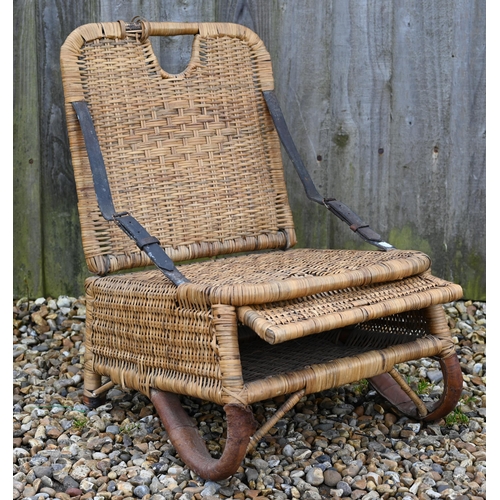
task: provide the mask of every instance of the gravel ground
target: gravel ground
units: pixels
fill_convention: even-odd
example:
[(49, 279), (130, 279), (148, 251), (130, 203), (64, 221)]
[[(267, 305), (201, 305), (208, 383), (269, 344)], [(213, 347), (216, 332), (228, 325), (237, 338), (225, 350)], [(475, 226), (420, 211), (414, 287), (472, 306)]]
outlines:
[[(474, 500), (486, 498), (486, 356), (486, 303), (460, 301), (445, 306), (464, 374), (464, 391), (457, 409), (444, 420), (430, 425), (395, 415), (389, 406), (371, 390), (365, 381), (305, 397), (279, 422), (244, 461), (237, 473), (227, 480), (216, 483), (202, 480), (184, 466), (169, 441), (149, 400), (142, 395), (117, 386), (108, 392), (106, 404), (92, 411), (81, 403), (82, 389), (83, 328), (85, 319), (85, 300), (62, 296), (57, 298), (22, 299), (14, 303), (13, 358), (13, 499), (73, 499), (116, 500), (125, 498), (199, 500), (232, 498), (243, 500), (302, 498), (315, 500), (324, 499), (423, 499)], [(182, 398), (183, 404), (197, 421), (212, 453), (217, 454), (223, 441), (225, 424), (221, 407), (204, 401)], [(425, 359), (399, 365), (399, 370), (424, 398), (437, 397), (442, 389), (442, 378), (437, 361)], [(255, 417), (261, 421), (272, 415), (282, 401), (270, 400), (253, 405)]]

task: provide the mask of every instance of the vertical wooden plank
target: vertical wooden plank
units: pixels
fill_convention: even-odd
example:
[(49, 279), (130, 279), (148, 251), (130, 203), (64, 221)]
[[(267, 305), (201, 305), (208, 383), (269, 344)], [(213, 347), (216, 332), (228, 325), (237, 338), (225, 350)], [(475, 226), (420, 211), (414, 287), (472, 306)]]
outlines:
[[(99, 20), (105, 22), (111, 22), (121, 20), (128, 22), (132, 21), (132, 19), (138, 16), (145, 19), (153, 20), (159, 20), (160, 4), (159, 0), (119, 0), (115, 1), (107, 0), (100, 0), (99, 16)], [(169, 1), (170, 5), (173, 2)]]
[[(305, 135), (300, 147), (319, 190), (326, 197), (336, 197), (349, 205), (383, 235), (387, 230), (387, 223), (380, 213), (386, 206), (388, 185), (383, 181), (387, 171), (387, 155), (379, 152), (388, 150), (390, 145), (387, 139), (390, 96), (389, 82), (391, 61), (391, 1), (354, 3), (340, 0), (326, 7), (318, 14), (311, 3), (307, 3), (308, 11), (293, 13), (294, 18), (285, 20), (284, 26), (301, 24), (288, 46), (294, 47), (295, 54), (287, 64), (289, 68), (285, 94), (293, 96), (288, 109), (298, 109), (290, 119), (293, 128)], [(304, 209), (301, 215), (303, 235), (308, 244), (333, 247), (368, 248), (344, 225), (324, 210)], [(317, 225), (307, 224), (313, 214), (317, 217)]]
[(35, 0), (21, 0), (14, 3), (13, 57), (14, 61), (14, 107), (13, 111), (14, 127), (13, 162), (13, 249), (13, 278), (14, 296), (40, 296), (43, 292), (41, 200), (40, 185), (40, 147), (39, 110), (37, 80), (36, 15)]
[(397, 202), (392, 213), (392, 240), (402, 248), (419, 247), (433, 255), (433, 272), (463, 285), (466, 297), (480, 298), (485, 296), (485, 8), (484, 2), (444, 1), (440, 2), (412, 3), (410, 9), (397, 4), (394, 21), (395, 31), (392, 113), (393, 118), (391, 136), (393, 146), (392, 150), (390, 183), (400, 186), (394, 197)]
[[(227, 22), (241, 24), (257, 32), (257, 31), (261, 32), (260, 28), (263, 18), (259, 15), (261, 11), (263, 3), (258, 0), (227, 0), (216, 2), (216, 19), (221, 22)], [(273, 2), (265, 2), (265, 9), (269, 15), (268, 18), (272, 18)]]
[(95, 20), (98, 4), (96, 0), (81, 2), (68, 2), (61, 0), (45, 0), (37, 3), (38, 78), (41, 148), (40, 155), (42, 169), (41, 173), (42, 205), (41, 215), (43, 228), (42, 238), (43, 250), (44, 292), (49, 295), (66, 294), (76, 295), (82, 293), (84, 278), (89, 274), (84, 262), (76, 204), (76, 194), (67, 138), (64, 115), (62, 86), (59, 61), (60, 47), (69, 33), (78, 26)]
[(450, 193), (444, 235), (441, 244), (441, 253), (438, 257), (443, 266), (443, 274), (464, 284), (466, 296), (484, 298), (486, 293), (486, 112), (486, 45), (485, 41), (486, 23), (486, 5), (484, 1), (469, 2), (464, 0), (457, 2), (451, 2), (449, 12), (453, 17), (454, 28), (451, 43), (452, 53), (447, 57), (451, 62), (450, 123), (451, 134), (450, 145), (449, 172), (445, 189)]

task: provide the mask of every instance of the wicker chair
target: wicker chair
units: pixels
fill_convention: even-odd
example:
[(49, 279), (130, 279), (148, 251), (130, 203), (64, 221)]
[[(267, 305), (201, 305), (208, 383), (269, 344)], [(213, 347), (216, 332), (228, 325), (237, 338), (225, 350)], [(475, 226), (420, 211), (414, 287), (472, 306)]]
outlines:
[[(270, 57), (261, 40), (251, 30), (236, 24), (147, 22), (87, 24), (72, 32), (60, 50), (67, 120), (86, 263), (94, 275), (85, 282), (87, 307), (83, 400), (92, 407), (101, 404), (113, 383), (139, 391), (150, 398), (182, 460), (203, 478), (217, 480), (236, 472), (246, 453), (304, 396), (366, 378), (400, 413), (432, 422), (453, 410), (462, 391), (462, 376), (442, 304), (461, 298), (462, 288), (432, 276), (429, 257), (420, 252), (394, 249), (340, 201), (320, 197), (297, 153), (274, 95)], [(350, 225), (353, 231), (377, 248), (370, 250), (293, 249), (296, 237), (285, 186), (280, 143), (290, 155), (310, 199), (321, 204)], [(222, 404), (228, 421), (223, 454), (214, 459), (181, 404), (178, 394)], [(428, 408), (396, 371), (396, 364), (424, 357), (438, 357), (445, 376), (442, 397)], [(161, 69), (150, 42), (150, 36), (194, 35), (191, 61), (183, 73), (172, 75)], [(288, 400), (257, 432), (251, 403), (287, 394)]]

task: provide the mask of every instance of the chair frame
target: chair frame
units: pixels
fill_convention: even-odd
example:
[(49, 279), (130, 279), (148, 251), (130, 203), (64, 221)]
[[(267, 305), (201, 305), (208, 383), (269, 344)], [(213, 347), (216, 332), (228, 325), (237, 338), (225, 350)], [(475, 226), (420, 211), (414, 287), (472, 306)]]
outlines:
[[(274, 93), (269, 54), (256, 34), (238, 24), (119, 22), (85, 25), (72, 32), (60, 50), (69, 136), (79, 200), (80, 219), (87, 264), (95, 276), (86, 280), (87, 308), (84, 379), (84, 402), (92, 408), (102, 404), (110, 387), (117, 383), (138, 390), (150, 398), (171, 440), (184, 462), (204, 479), (219, 480), (234, 474), (244, 457), (303, 396), (366, 378), (400, 413), (425, 421), (439, 420), (451, 411), (459, 401), (464, 381), (442, 305), (462, 297), (461, 288), (430, 275), (430, 259), (420, 252), (396, 250), (340, 200), (320, 196), (296, 149)], [(133, 211), (115, 210), (115, 195), (123, 204), (116, 173), (109, 179), (109, 154), (102, 149), (112, 140), (105, 127), (112, 129), (113, 115), (103, 124), (97, 104), (88, 98), (93, 61), (88, 62), (83, 49), (104, 43), (111, 52), (131, 48), (146, 57), (146, 70), (176, 85), (176, 77), (158, 70), (149, 43), (149, 37), (188, 34), (216, 43), (227, 40), (250, 48), (259, 88), (255, 107), (263, 117), (260, 128), (266, 131), (265, 155), (271, 157), (270, 184), (279, 184), (276, 204), (278, 229), (246, 237), (245, 229), (233, 240), (214, 237), (205, 242), (167, 243), (168, 236), (154, 234), (149, 219), (134, 214), (143, 210), (140, 205)], [(290, 157), (310, 200), (326, 207), (378, 251), (289, 250), (296, 240), (281, 173), (282, 169), (278, 137)], [(227, 417), (227, 437), (223, 455), (217, 459), (209, 453), (197, 429), (184, 410), (177, 393), (208, 400), (223, 406)], [(428, 408), (395, 369), (398, 363), (424, 357), (438, 358), (444, 375), (444, 392), (439, 400)], [(257, 431), (250, 404), (286, 394), (290, 397), (267, 423)], [(277, 272), (268, 284), (262, 281), (272, 256), (285, 265), (303, 260), (293, 276), (284, 278)], [(291, 356), (286, 367), (254, 375), (252, 361), (262, 354), (265, 359)], [(255, 282), (231, 282), (231, 266), (257, 266)], [(185, 264), (177, 266), (178, 262), (263, 249), (267, 252)], [(294, 359), (305, 349), (319, 360), (294, 366)], [(156, 269), (123, 274), (114, 272), (153, 265)], [(218, 146), (200, 139), (197, 152), (209, 144), (211, 156)], [(326, 272), (321, 268), (323, 260), (340, 259)], [(324, 359), (320, 356), (323, 343), (334, 346)], [(350, 258), (361, 260), (366, 256), (370, 263), (346, 265)], [(195, 40), (200, 62), (208, 57)], [(118, 368), (116, 351), (127, 345)], [(323, 270), (307, 275), (309, 262)], [(314, 311), (309, 318), (296, 319), (301, 311)], [(121, 149), (130, 138), (120, 132)], [(243, 119), (252, 112), (250, 105), (240, 113)], [(189, 335), (175, 340), (180, 328)], [(222, 110), (228, 116), (240, 110)], [(153, 127), (161, 128), (155, 114)], [(186, 165), (193, 163), (185, 151)], [(175, 371), (189, 362), (191, 367)], [(227, 140), (217, 132), (217, 140)], [(130, 85), (137, 85), (132, 74)]]

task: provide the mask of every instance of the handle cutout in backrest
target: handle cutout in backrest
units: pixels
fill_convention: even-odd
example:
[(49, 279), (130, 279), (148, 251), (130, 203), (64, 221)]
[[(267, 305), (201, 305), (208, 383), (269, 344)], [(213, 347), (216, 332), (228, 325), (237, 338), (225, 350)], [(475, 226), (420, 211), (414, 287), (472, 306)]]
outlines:
[(140, 26), (141, 36), (141, 40), (145, 40), (149, 38), (154, 54), (163, 73), (163, 77), (176, 76), (181, 76), (197, 63), (197, 52), (195, 48), (195, 37), (199, 32), (199, 25), (196, 23), (157, 23), (144, 20), (140, 20), (134, 25), (128, 25), (132, 27)]
[(175, 36), (163, 37), (160, 39), (150, 38), (152, 47), (161, 68), (165, 76), (179, 76), (187, 72), (194, 63), (193, 55), (194, 49), (194, 35), (173, 35)]

